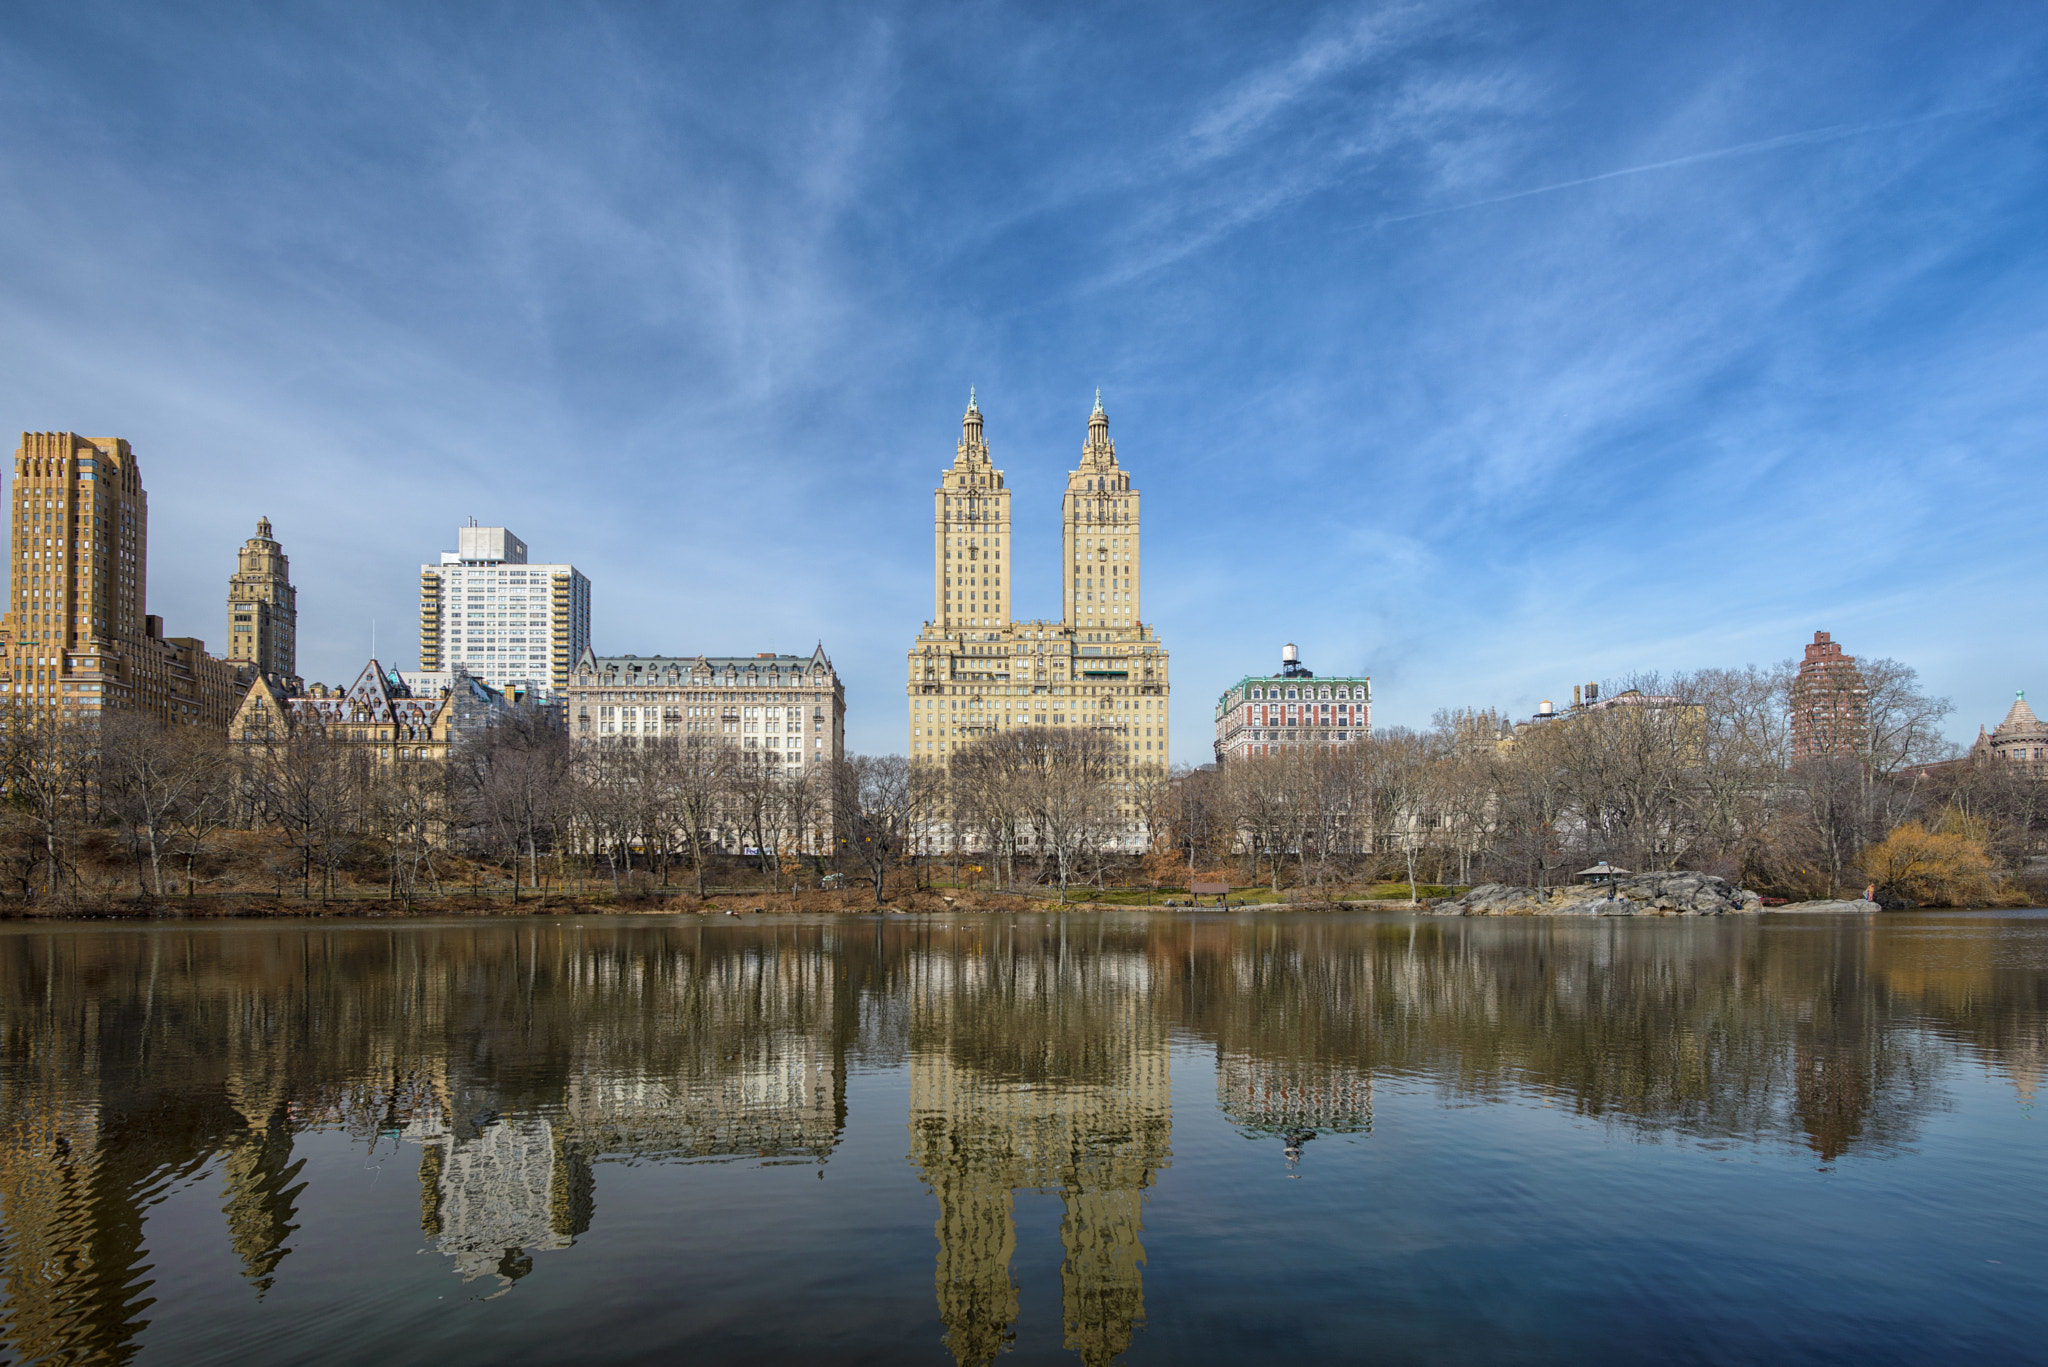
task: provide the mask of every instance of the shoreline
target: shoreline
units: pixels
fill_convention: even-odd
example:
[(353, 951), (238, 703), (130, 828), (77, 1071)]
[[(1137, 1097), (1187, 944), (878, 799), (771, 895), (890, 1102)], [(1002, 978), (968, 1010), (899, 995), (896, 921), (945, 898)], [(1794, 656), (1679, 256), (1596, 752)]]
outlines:
[[(720, 894), (701, 901), (693, 895), (616, 901), (548, 896), (512, 902), (498, 899), (358, 900), (305, 903), (267, 899), (253, 905), (188, 907), (172, 901), (128, 908), (50, 910), (0, 906), (0, 926), (46, 924), (140, 925), (179, 922), (315, 922), (429, 920), (514, 920), (547, 917), (686, 917), (747, 920), (755, 916), (882, 916), (960, 913), (989, 915), (1142, 913), (1159, 914), (1241, 915), (1263, 913), (1399, 912), (1450, 919), (1756, 919), (1779, 915), (1875, 915), (1887, 910), (1876, 904), (1836, 900), (1709, 912), (1637, 906), (1609, 909), (1583, 901), (1550, 910), (1473, 911), (1438, 900), (1334, 899), (1191, 906), (1142, 905), (1076, 900), (1065, 902), (989, 893), (950, 897), (918, 892), (877, 907), (865, 901), (855, 906), (823, 894), (772, 897)], [(1913, 911), (2023, 911), (2026, 907), (1909, 908)]]

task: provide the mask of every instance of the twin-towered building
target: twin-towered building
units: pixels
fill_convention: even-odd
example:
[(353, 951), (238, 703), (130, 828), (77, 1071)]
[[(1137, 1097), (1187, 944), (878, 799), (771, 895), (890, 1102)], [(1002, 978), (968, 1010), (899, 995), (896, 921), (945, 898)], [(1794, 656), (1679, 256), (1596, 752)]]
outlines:
[(1062, 501), (1061, 616), (1018, 621), (1014, 616), (1015, 575), (1010, 496), (1004, 472), (994, 467), (978, 403), (971, 395), (954, 459), (933, 495), (934, 610), (908, 654), (908, 745), (913, 762), (943, 766), (967, 744), (1023, 726), (1088, 728), (1111, 740), (1122, 778), (1167, 766), (1169, 735), (1169, 654), (1143, 618), (1140, 496), (1118, 459), (1098, 392), (1078, 467), (1068, 473)]

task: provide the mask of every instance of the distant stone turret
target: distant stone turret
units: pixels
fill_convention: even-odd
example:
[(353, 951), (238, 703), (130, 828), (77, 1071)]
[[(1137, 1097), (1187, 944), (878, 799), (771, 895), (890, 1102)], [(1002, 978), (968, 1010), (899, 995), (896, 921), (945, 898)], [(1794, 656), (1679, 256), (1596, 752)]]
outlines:
[(238, 566), (230, 581), (228, 601), (230, 620), (228, 660), (292, 687), (296, 687), (296, 592), (290, 581), (288, 558), (273, 536), (270, 520), (259, 517), (255, 536), (246, 541), (238, 556)]

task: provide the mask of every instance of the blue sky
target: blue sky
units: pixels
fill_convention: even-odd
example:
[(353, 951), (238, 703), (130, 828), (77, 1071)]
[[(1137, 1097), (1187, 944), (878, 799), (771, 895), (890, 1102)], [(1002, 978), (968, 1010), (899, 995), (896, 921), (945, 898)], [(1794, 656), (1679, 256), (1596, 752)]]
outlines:
[(1122, 459), (1146, 496), (1146, 611), (1174, 652), (1176, 760), (1206, 760), (1216, 692), (1296, 640), (1312, 668), (1374, 675), (1379, 722), (1423, 724), (1438, 706), (1533, 707), (1588, 678), (1788, 658), (1820, 628), (1858, 654), (1903, 658), (1957, 703), (1956, 738), (2002, 716), (2016, 687), (2048, 691), (2041, 497), (2048, 431), (2048, 9), (2030, 4), (707, 5), (12, 4), (0, 24), (0, 426), (130, 438), (152, 495), (150, 610), (219, 647), (234, 548), (267, 513), (294, 560), (306, 676), (340, 680), (368, 654), (413, 663), (415, 575), (472, 515), (591, 575), (599, 650), (694, 654), (827, 648), (847, 678), (852, 744), (901, 751), (903, 653), (930, 608), (929, 497), (974, 384), (1018, 514), (1018, 615), (1058, 612), (1058, 498), (1099, 383)]

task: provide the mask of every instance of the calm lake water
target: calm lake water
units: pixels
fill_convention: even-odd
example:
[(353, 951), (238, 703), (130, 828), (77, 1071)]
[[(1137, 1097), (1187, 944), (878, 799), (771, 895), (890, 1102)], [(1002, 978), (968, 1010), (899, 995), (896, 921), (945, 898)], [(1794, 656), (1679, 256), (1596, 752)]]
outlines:
[(0, 1361), (88, 1363), (1010, 1362), (2016, 1362), (2048, 1359), (2048, 1150), (2036, 1096), (2048, 1058), (2048, 913), (1572, 922), (1328, 916), (534, 920), (449, 923), (0, 928)]

